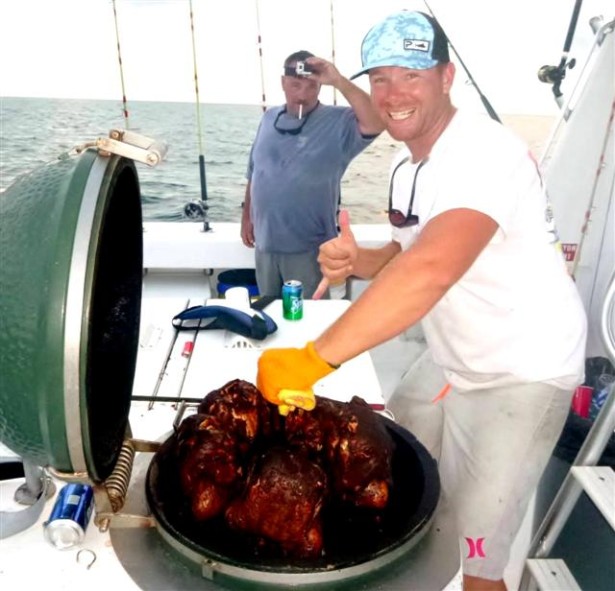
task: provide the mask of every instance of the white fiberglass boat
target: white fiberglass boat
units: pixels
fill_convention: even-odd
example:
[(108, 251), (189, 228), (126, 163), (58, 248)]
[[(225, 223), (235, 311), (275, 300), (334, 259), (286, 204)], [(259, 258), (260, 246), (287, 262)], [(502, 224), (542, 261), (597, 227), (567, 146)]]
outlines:
[[(138, 180), (131, 158), (151, 164), (164, 156), (164, 145), (118, 129), (77, 154), (21, 178), (2, 195), (0, 292), (2, 369), (0, 436), (6, 447), (6, 465), (23, 462), (27, 481), (16, 498), (31, 494), (29, 510), (17, 503), (2, 514), (0, 581), (5, 589), (64, 580), (57, 588), (176, 589), (204, 589), (293, 587), (339, 589), (443, 589), (458, 572), (459, 560), (446, 506), (428, 510), (397, 539), (365, 557), (311, 570), (249, 564), (205, 550), (167, 524), (145, 496), (151, 458), (182, 413), (189, 412), (206, 393), (233, 378), (254, 381), (257, 356), (263, 347), (300, 344), (332, 322), (366, 286), (362, 281), (350, 279), (341, 298), (326, 302), (306, 302), (305, 319), (295, 324), (283, 320), (279, 300), (266, 308), (280, 329), (267, 341), (241, 338), (229, 331), (176, 331), (171, 318), (188, 306), (218, 299), (221, 272), (254, 268), (253, 251), (242, 245), (237, 223), (141, 223)], [(562, 247), (588, 312), (590, 328), (587, 356), (604, 356), (614, 361), (615, 173), (615, 22), (594, 21), (595, 43), (578, 84), (563, 108), (541, 163)], [(391, 411), (403, 426), (403, 381), (432, 384), (435, 395), (443, 383), (418, 328), (350, 362), (342, 378), (322, 384), (320, 394), (345, 399), (359, 394), (378, 410)], [(60, 553), (43, 539), (43, 525), (52, 506), (51, 488), (75, 481), (95, 486), (95, 516), (80, 546)], [(371, 224), (352, 227), (361, 245), (376, 246), (388, 240), (389, 226)], [(512, 587), (518, 584), (531, 536), (524, 530), (508, 578)], [(611, 395), (601, 415), (603, 430), (612, 435), (615, 410)], [(3, 498), (10, 497), (22, 481), (16, 477), (2, 483)]]

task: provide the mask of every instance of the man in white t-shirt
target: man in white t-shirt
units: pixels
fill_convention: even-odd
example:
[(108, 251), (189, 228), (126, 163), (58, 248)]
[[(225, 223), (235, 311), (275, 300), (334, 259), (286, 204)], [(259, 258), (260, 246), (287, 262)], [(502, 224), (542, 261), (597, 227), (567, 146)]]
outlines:
[[(379, 249), (358, 248), (346, 216), (340, 216), (341, 235), (321, 246), (319, 259), (324, 277), (322, 288), (352, 276), (374, 278), (370, 286), (339, 320), (303, 350), (276, 349), (265, 351), (259, 361), (258, 387), (268, 400), (284, 405), (284, 391), (310, 390), (313, 383), (349, 359), (393, 337), (420, 321), (435, 362), (441, 367), (452, 390), (435, 405), (430, 398), (408, 397), (408, 427), (438, 458), (443, 493), (454, 509), (462, 559), (465, 591), (507, 589), (502, 578), (512, 544), (534, 490), (563, 428), (575, 387), (583, 381), (586, 333), (585, 311), (546, 218), (547, 203), (537, 166), (524, 144), (498, 122), (456, 110), (449, 97), (456, 69), (449, 59), (446, 36), (435, 20), (423, 13), (403, 11), (388, 17), (370, 29), (362, 44), (362, 74), (369, 74), (372, 101), (392, 137), (407, 146), (391, 165), (389, 216), (393, 240)], [(309, 409), (308, 396), (292, 400)]]

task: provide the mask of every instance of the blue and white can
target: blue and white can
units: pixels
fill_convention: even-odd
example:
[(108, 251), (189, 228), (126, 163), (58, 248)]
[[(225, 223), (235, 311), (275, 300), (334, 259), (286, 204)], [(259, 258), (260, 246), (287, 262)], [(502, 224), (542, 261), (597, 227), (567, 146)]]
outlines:
[(94, 507), (93, 498), (93, 489), (89, 484), (71, 483), (64, 486), (59, 493), (49, 518), (44, 524), (44, 530), (45, 538), (55, 547), (59, 549), (67, 549), (82, 543)]

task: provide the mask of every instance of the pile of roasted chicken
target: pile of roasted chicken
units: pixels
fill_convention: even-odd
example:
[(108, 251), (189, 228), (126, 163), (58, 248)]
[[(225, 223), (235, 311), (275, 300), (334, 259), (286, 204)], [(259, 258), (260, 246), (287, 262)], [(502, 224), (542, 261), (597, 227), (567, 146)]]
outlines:
[(283, 557), (308, 558), (322, 556), (324, 549), (322, 511), (332, 501), (346, 503), (376, 514), (387, 506), (392, 484), (392, 462), (394, 443), (382, 421), (364, 401), (356, 396), (348, 404), (317, 396), (316, 408), (309, 412), (299, 409), (282, 418), (276, 407), (267, 402), (253, 384), (241, 380), (234, 380), (206, 395), (195, 414), (184, 419), (177, 430), (172, 453), (179, 470), (181, 489), (189, 505), (194, 520), (202, 523), (221, 516), (230, 530), (247, 533), (259, 544), (273, 545)]

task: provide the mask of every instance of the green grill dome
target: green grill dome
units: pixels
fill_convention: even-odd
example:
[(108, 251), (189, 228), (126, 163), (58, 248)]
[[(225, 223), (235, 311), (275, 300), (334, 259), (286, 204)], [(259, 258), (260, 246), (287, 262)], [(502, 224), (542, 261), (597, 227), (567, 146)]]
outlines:
[(86, 473), (95, 483), (106, 479), (115, 465), (126, 430), (137, 351), (142, 282), (142, 217), (138, 177), (133, 161), (118, 156), (102, 157), (92, 148), (75, 157), (65, 157), (21, 177), (0, 196), (0, 441), (25, 460), (66, 473)]

